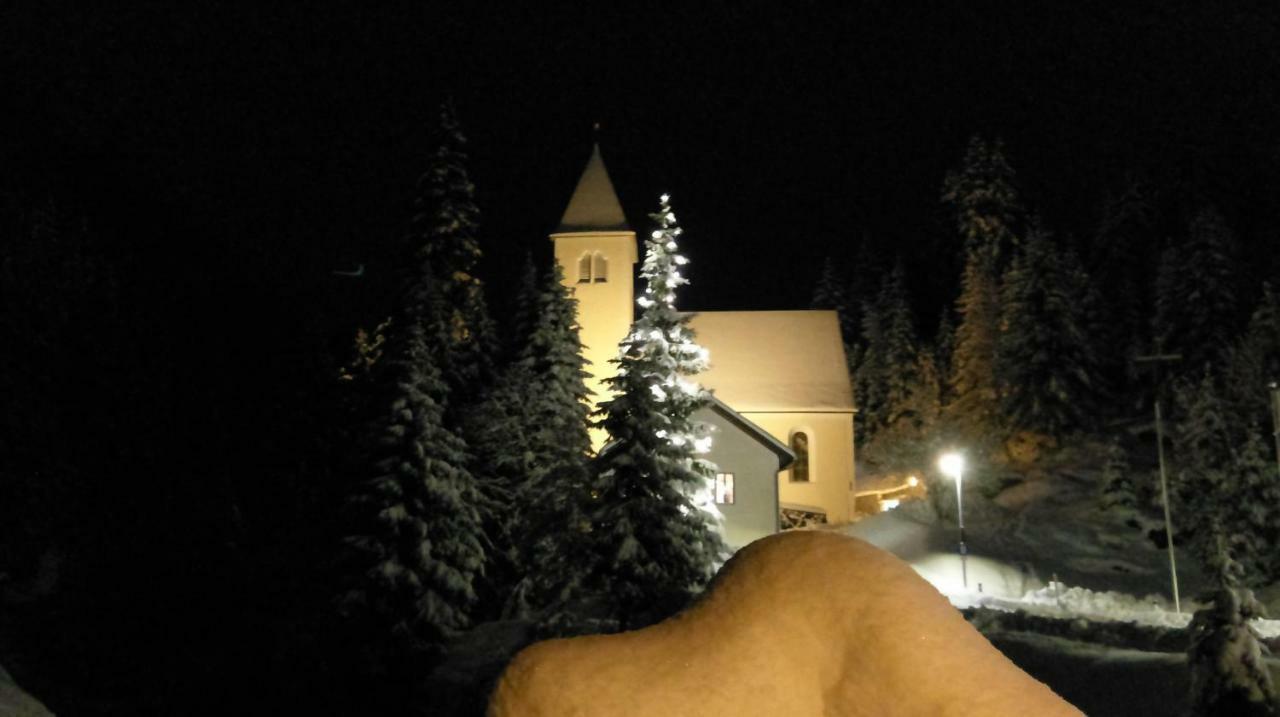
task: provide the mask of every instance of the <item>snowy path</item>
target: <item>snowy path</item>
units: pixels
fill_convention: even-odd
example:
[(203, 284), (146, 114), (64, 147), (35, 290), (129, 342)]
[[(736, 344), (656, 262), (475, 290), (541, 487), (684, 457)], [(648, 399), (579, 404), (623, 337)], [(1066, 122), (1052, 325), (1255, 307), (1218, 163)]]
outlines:
[[(959, 607), (984, 607), (1058, 618), (1083, 618), (1095, 621), (1120, 621), (1167, 628), (1185, 628), (1196, 605), (1184, 596), (1182, 614), (1176, 612), (1167, 594), (1166, 577), (1157, 570), (1164, 554), (1145, 545), (1106, 547), (1121, 540), (1082, 520), (1056, 518), (1067, 525), (1059, 529), (1029, 510), (1000, 526), (994, 539), (980, 528), (970, 533), (970, 554), (965, 561), (969, 588), (964, 587), (953, 527), (918, 522), (890, 511), (845, 527), (842, 532), (869, 541), (909, 563), (922, 576)], [(1280, 620), (1257, 620), (1254, 627), (1266, 638), (1280, 637)], [(1069, 583), (1074, 578), (1092, 587)], [(1116, 570), (1116, 564), (1131, 566), (1123, 571)], [(1053, 584), (1052, 575), (1059, 575), (1059, 584)]]

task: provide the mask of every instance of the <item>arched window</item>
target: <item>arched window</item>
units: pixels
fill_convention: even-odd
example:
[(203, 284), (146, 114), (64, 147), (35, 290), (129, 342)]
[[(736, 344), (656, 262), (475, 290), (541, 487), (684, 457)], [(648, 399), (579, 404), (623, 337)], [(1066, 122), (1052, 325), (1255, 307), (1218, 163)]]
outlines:
[(593, 255), (593, 281), (597, 283), (602, 283), (607, 281), (608, 267), (607, 259), (601, 253), (597, 252)]
[(791, 482), (810, 482), (809, 459), (809, 440), (806, 433), (798, 431), (792, 434), (790, 447), (795, 456), (795, 460), (791, 467)]
[(589, 253), (584, 253), (579, 260), (578, 265), (578, 276), (577, 283), (591, 283), (592, 261), (592, 255)]

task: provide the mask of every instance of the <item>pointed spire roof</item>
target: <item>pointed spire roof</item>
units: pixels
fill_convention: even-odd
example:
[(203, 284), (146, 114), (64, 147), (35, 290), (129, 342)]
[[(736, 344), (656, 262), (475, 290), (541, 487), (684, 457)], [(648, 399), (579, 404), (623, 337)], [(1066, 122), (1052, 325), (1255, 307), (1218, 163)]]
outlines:
[(598, 143), (593, 145), (592, 154), (555, 232), (562, 233), (630, 230), (603, 161)]

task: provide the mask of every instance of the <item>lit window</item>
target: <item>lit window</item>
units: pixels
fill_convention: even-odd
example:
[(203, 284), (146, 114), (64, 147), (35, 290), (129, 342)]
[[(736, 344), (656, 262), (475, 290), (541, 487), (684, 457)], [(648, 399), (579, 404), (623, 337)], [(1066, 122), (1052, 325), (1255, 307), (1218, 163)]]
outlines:
[(591, 254), (584, 254), (580, 259), (578, 263), (578, 283), (590, 283), (591, 279), (592, 262), (592, 258)]
[(607, 260), (602, 254), (597, 252), (593, 256), (593, 281), (597, 283), (602, 283), (607, 281)]
[(795, 460), (791, 468), (791, 482), (810, 482), (809, 463), (809, 440), (805, 432), (797, 432), (792, 435), (791, 442), (791, 449), (795, 456)]
[(734, 504), (734, 473), (717, 473), (715, 477), (714, 496), (716, 504), (727, 505)]

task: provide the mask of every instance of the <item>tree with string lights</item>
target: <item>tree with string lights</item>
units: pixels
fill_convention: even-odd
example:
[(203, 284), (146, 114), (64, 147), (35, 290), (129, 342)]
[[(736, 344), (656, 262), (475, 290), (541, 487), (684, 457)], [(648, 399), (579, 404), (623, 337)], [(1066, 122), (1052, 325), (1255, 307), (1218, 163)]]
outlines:
[(699, 456), (709, 451), (711, 440), (706, 428), (693, 420), (693, 413), (708, 402), (709, 394), (688, 378), (707, 367), (707, 352), (696, 344), (686, 316), (675, 310), (676, 290), (687, 282), (680, 269), (689, 261), (677, 251), (681, 230), (665, 194), (656, 213), (651, 215), (657, 226), (648, 239), (641, 274), (647, 285), (638, 302), (642, 312), (621, 344), (615, 375), (606, 382), (614, 395), (600, 406), (596, 426), (606, 429), (611, 440), (591, 466), (590, 492), (594, 500), (591, 522), (596, 565), (592, 587), (609, 597), (623, 626), (634, 626), (676, 611), (709, 580), (726, 550), (716, 528), (717, 514), (707, 489), (715, 466)]

